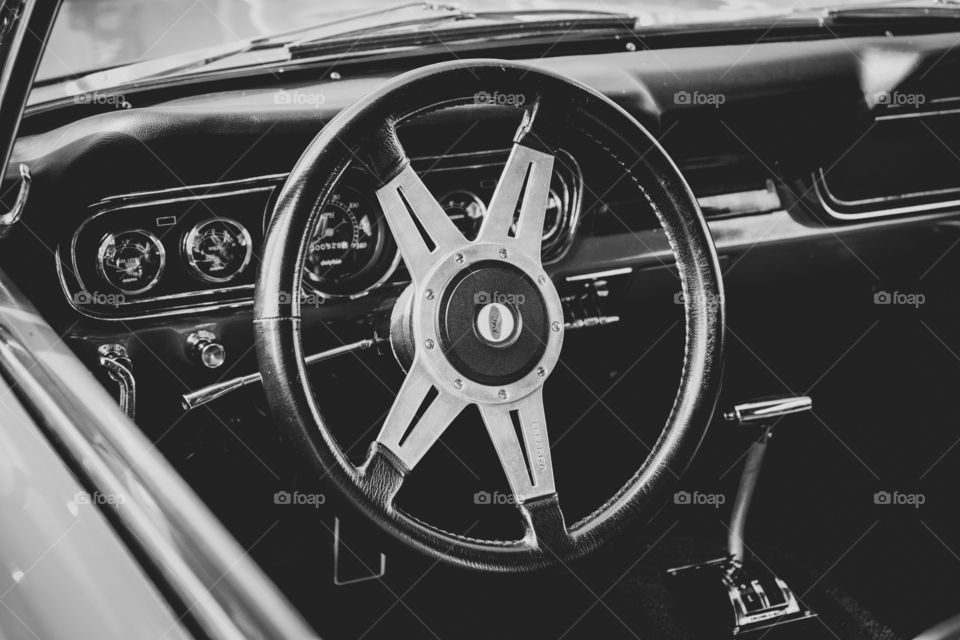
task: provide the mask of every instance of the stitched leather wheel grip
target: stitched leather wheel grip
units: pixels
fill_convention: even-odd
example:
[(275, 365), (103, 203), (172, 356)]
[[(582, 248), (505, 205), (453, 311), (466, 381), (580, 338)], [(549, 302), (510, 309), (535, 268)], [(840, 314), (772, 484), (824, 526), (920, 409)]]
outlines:
[[(436, 64), (396, 77), (333, 118), (308, 146), (281, 191), (267, 235), (255, 293), (256, 348), (267, 395), (275, 419), (296, 448), (371, 520), (400, 540), (432, 556), (461, 566), (490, 571), (525, 571), (575, 559), (598, 549), (629, 521), (652, 513), (690, 462), (709, 424), (719, 391), (724, 333), (721, 279), (715, 250), (697, 202), (673, 162), (648, 132), (626, 112), (605, 97), (570, 80), (529, 67), (501, 61), (483, 60)], [(572, 128), (584, 132), (614, 156), (652, 205), (675, 254), (685, 301), (686, 344), (679, 390), (662, 433), (638, 470), (614, 496), (577, 523), (565, 523), (553, 476), (549, 429), (543, 409), (542, 389), (559, 357), (563, 338), (563, 315), (556, 289), (540, 263), (541, 236), (556, 146)], [(392, 342), (408, 347), (404, 365), (408, 375), (363, 466), (355, 467), (338, 447), (319, 410), (305, 370), (300, 333), (300, 300), (301, 278), (306, 246), (320, 210), (350, 163), (361, 165), (378, 180), (377, 196), (412, 280), (394, 310)], [(476, 104), (478, 97), (507, 96), (506, 105), (523, 113), (510, 154), (476, 240), (466, 241), (413, 170), (395, 131), (398, 123), (439, 109)], [(469, 404), (476, 404), (499, 457), (526, 529), (519, 540), (480, 540), (446, 532), (407, 515), (393, 504), (400, 486), (454, 418)], [(476, 296), (483, 283), (493, 281), (523, 295), (523, 301)]]

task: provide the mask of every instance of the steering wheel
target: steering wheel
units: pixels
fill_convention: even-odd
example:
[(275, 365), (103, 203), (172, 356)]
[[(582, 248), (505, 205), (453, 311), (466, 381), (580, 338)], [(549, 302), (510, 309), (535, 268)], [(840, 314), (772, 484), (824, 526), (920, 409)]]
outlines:
[[(724, 333), (721, 279), (715, 249), (693, 194), (669, 156), (636, 120), (607, 98), (571, 80), (527, 66), (495, 59), (435, 64), (404, 74), (386, 83), (334, 117), (308, 146), (282, 188), (269, 229), (257, 279), (254, 310), (257, 354), (271, 411), (289, 440), (352, 503), (391, 535), (440, 560), (484, 571), (526, 571), (569, 561), (598, 549), (629, 521), (650, 514), (692, 459), (710, 423), (719, 390)], [(579, 522), (567, 526), (557, 498), (542, 389), (558, 362), (564, 333), (563, 312), (557, 290), (541, 263), (542, 229), (558, 142), (569, 137), (569, 130), (579, 130), (606, 149), (651, 204), (675, 254), (685, 303), (686, 344), (678, 392), (663, 431), (639, 469), (616, 494)], [(358, 163), (378, 181), (377, 196), (412, 281), (396, 302), (391, 319), (391, 345), (407, 376), (364, 463), (356, 468), (340, 449), (320, 412), (306, 373), (301, 342), (300, 298), (301, 284), (306, 247), (320, 211), (349, 165)], [(482, 540), (447, 532), (404, 513), (393, 502), (403, 482), (458, 414), (469, 404), (477, 405), (507, 478), (525, 527), (525, 535), (519, 540)], [(486, 101), (517, 110), (521, 123), (476, 240), (467, 241), (414, 171), (397, 136), (397, 126), (411, 118), (453, 107), (465, 107)]]

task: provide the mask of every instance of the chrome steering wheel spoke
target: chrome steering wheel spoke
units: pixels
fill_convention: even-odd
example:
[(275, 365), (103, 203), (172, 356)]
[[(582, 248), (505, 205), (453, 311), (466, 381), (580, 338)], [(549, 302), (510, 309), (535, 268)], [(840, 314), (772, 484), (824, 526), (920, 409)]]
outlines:
[(554, 474), (544, 413), (542, 386), (527, 396), (513, 403), (498, 405), (480, 405), (480, 411), (505, 473), (510, 487), (518, 504), (555, 493)]
[[(478, 241), (512, 244), (539, 263), (544, 222), (553, 172), (554, 155), (517, 141), (513, 146), (493, 194), (488, 211), (478, 235)], [(536, 138), (532, 131), (536, 108), (527, 110), (518, 135), (519, 139)]]
[(411, 165), (407, 164), (397, 175), (377, 191), (377, 196), (414, 284), (420, 286), (438, 258), (450, 253), (465, 244), (466, 240), (428, 189)]
[(378, 442), (396, 456), (408, 470), (412, 470), (466, 406), (467, 402), (434, 386), (421, 360), (415, 360), (398, 393), (377, 438)]
[(514, 144), (492, 197), (489, 209), (478, 235), (478, 240), (484, 242), (513, 244), (520, 250), (539, 262), (543, 228), (553, 170), (554, 156), (521, 144)]

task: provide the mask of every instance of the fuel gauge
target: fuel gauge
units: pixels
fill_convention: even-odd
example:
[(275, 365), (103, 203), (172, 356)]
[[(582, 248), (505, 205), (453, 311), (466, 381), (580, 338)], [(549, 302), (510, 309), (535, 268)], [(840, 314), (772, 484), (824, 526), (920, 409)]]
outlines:
[(118, 291), (132, 295), (147, 292), (159, 281), (165, 266), (165, 251), (163, 245), (156, 236), (145, 230), (136, 229), (115, 233), (109, 233), (104, 236), (99, 247), (97, 265), (100, 276)]

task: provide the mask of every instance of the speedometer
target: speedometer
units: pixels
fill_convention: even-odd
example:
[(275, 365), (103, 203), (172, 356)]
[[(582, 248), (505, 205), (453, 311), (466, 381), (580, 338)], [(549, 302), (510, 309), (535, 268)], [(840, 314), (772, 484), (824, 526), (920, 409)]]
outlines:
[(320, 293), (329, 296), (352, 296), (365, 292), (388, 276), (397, 251), (389, 239), (382, 212), (378, 204), (355, 188), (344, 186), (332, 195), (321, 211), (306, 252), (304, 269), (307, 283)]

